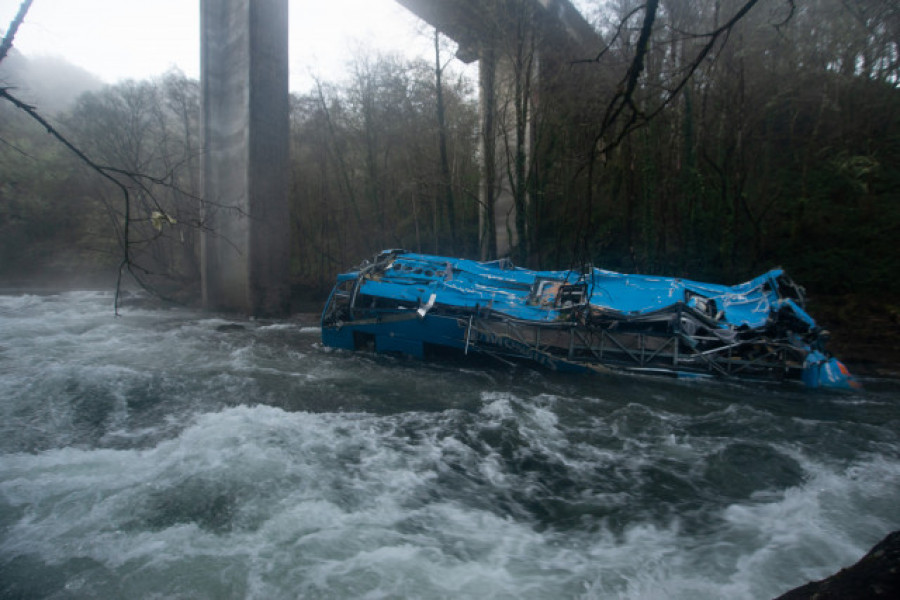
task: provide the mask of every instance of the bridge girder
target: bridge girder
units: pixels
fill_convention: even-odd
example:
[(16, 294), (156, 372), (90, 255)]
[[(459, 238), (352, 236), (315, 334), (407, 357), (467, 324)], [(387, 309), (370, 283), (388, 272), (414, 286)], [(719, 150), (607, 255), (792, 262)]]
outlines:
[[(510, 34), (503, 28), (513, 22), (509, 17), (510, 3), (502, 0), (396, 0), (402, 5), (458, 44), (457, 56), (464, 62), (469, 63), (479, 59), (481, 45), (493, 43), (499, 35)], [(597, 34), (576, 8), (567, 0), (526, 0), (537, 17), (536, 22), (541, 28), (547, 44), (563, 49), (590, 51), (596, 49)]]

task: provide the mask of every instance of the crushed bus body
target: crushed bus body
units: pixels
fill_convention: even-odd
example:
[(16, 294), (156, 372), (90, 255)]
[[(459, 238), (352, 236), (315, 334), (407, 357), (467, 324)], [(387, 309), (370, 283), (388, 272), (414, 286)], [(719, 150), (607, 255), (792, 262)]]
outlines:
[(506, 260), (482, 262), (389, 249), (339, 277), (322, 314), (322, 342), (328, 347), (405, 354), (420, 358), (448, 352), (522, 360), (563, 372), (619, 371), (693, 378), (751, 379), (772, 381), (795, 380), (811, 388), (849, 389), (860, 385), (844, 365), (825, 351), (827, 335), (805, 311), (805, 293), (780, 269), (771, 270), (745, 283), (729, 286), (672, 278), (618, 273), (595, 268), (578, 271), (536, 271), (515, 267)]

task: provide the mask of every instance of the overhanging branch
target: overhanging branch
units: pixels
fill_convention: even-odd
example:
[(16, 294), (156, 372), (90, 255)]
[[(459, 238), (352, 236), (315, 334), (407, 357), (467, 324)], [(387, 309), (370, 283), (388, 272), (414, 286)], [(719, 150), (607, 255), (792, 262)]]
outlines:
[(10, 25), (10, 27), (0, 45), (0, 62), (2, 62), (6, 57), (13, 44), (13, 41), (19, 27), (22, 23), (31, 5), (33, 0), (24, 0), (21, 4), (17, 13)]

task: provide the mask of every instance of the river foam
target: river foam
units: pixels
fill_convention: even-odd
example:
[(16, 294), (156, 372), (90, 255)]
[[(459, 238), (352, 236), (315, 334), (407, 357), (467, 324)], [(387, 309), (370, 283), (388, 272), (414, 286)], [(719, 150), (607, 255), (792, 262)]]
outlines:
[(237, 321), (184, 311), (144, 309), (113, 318), (108, 295), (79, 293), (50, 297), (0, 297), (0, 409), (3, 413), (0, 466), (0, 597), (381, 598), (767, 598), (852, 563), (887, 532), (900, 526), (900, 455), (896, 387), (851, 396), (744, 387), (685, 385), (626, 377), (566, 378), (525, 369), (463, 368), (323, 350), (314, 334), (288, 322), (271, 324)]

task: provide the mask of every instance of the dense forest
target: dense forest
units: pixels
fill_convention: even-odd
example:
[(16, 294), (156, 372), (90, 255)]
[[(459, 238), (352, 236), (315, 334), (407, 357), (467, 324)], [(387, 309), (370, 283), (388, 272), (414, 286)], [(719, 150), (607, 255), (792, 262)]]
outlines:
[[(533, 105), (535, 149), (519, 167), (529, 202), (517, 222), (516, 263), (542, 268), (565, 268), (588, 262), (607, 269), (674, 275), (736, 283), (779, 264), (826, 306), (838, 324), (861, 306), (896, 328), (900, 290), (900, 90), (900, 8), (891, 0), (651, 0), (599, 1), (591, 18), (602, 42), (594, 56), (572, 56), (563, 76), (579, 83), (576, 93), (551, 95), (552, 75), (545, 75), (542, 102)], [(480, 258), (478, 83), (462, 75), (448, 48), (436, 38), (434, 58), (418, 59), (380, 55), (357, 55), (342, 81), (322, 81), (292, 97), (292, 288), (304, 299), (317, 302), (327, 292), (336, 273), (387, 247)], [(78, 158), (17, 106), (0, 100), (0, 275), (7, 283), (44, 273), (93, 276), (115, 272), (125, 248), (138, 273), (163, 293), (187, 299), (198, 289), (199, 233), (203, 228), (199, 182), (199, 83), (173, 71), (161, 78), (92, 88), (46, 118), (108, 175), (119, 173), (131, 192), (126, 212), (119, 187)], [(3, 82), (27, 80), (29, 60), (12, 54), (0, 67)]]

